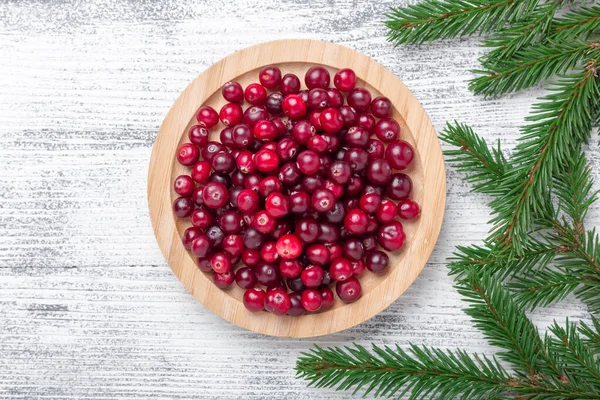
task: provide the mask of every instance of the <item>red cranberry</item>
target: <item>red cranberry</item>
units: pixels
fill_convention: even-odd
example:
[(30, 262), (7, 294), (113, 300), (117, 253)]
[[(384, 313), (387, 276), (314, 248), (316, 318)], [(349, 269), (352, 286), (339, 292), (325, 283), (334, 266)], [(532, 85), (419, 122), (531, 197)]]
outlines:
[(366, 148), (369, 142), (369, 132), (362, 127), (358, 126), (355, 126), (348, 129), (344, 136), (344, 139), (347, 144), (348, 145), (353, 147)]
[(361, 112), (367, 111), (370, 105), (371, 101), (371, 95), (369, 91), (363, 88), (354, 88), (349, 92), (347, 99), (348, 104), (358, 111)]
[(291, 307), (291, 303), (290, 299), (288, 295), (285, 291), (280, 289), (276, 289), (267, 293), (264, 300), (264, 306), (265, 310), (279, 316), (287, 314)]
[(316, 129), (310, 122), (305, 120), (301, 120), (296, 123), (293, 127), (291, 131), (292, 135), (297, 142), (302, 145), (306, 145), (311, 137), (316, 134)]
[(255, 154), (254, 161), (256, 167), (259, 171), (264, 172), (270, 172), (276, 169), (279, 165), (279, 158), (276, 152), (269, 150), (265, 149), (261, 149)]
[(295, 159), (299, 149), (298, 143), (291, 137), (284, 137), (278, 142), (277, 147), (277, 153), (279, 157), (282, 161), (289, 161)]
[(310, 108), (314, 110), (321, 110), (327, 107), (328, 103), (328, 94), (326, 90), (319, 88), (313, 88), (308, 93), (307, 103)]
[(202, 196), (204, 188), (204, 186), (200, 186), (196, 188), (195, 188), (191, 196), (192, 200), (195, 204), (199, 206), (204, 204), (203, 199), (202, 201)]
[(233, 272), (229, 270), (223, 273), (216, 273), (216, 271), (213, 275), (213, 280), (216, 286), (222, 289), (229, 288), (234, 281), (234, 276)]
[(198, 235), (192, 243), (190, 250), (196, 257), (203, 258), (207, 256), (212, 247), (212, 245), (209, 237), (205, 235)]
[(195, 209), (192, 213), (190, 217), (190, 221), (194, 227), (201, 229), (206, 229), (214, 223), (214, 218), (210, 211), (204, 206), (200, 206), (199, 208)]
[(332, 261), (342, 257), (343, 253), (343, 249), (341, 244), (337, 243), (334, 243), (327, 246), (330, 253), (330, 261)]
[(302, 282), (301, 278), (299, 275), (298, 277), (292, 278), (288, 278), (286, 281), (287, 285), (289, 289), (295, 292), (301, 292), (306, 289), (306, 288)]
[(210, 128), (216, 125), (219, 121), (219, 115), (211, 106), (205, 106), (200, 108), (198, 112), (196, 117), (198, 121), (199, 125), (203, 126), (207, 128)]
[(409, 195), (412, 189), (412, 181), (408, 175), (402, 173), (392, 174), (391, 178), (386, 187), (386, 191), (385, 192), (387, 196), (395, 200), (401, 200), (406, 199)]
[(335, 108), (339, 108), (343, 105), (344, 101), (344, 97), (342, 93), (337, 89), (333, 88), (329, 88), (328, 90), (327, 88), (327, 98), (328, 96), (327, 102), (329, 107)]
[(354, 277), (342, 282), (338, 282), (336, 285), (336, 292), (339, 298), (346, 303), (350, 303), (356, 301), (361, 295), (361, 286), (359, 281)]
[(327, 175), (329, 179), (330, 179), (336, 183), (342, 185), (348, 182), (352, 175), (352, 170), (350, 166), (347, 162), (343, 161), (336, 161), (331, 163), (327, 171)]
[(262, 85), (254, 83), (247, 86), (244, 93), (245, 100), (249, 103), (253, 105), (261, 105), (265, 103), (267, 95), (266, 89)]
[(320, 291), (321, 296), (322, 300), (321, 309), (327, 309), (331, 307), (333, 305), (334, 301), (334, 295), (333, 291), (329, 288), (321, 288)]
[(241, 236), (233, 234), (227, 236), (223, 239), (222, 248), (225, 253), (232, 257), (236, 257), (242, 255), (244, 249), (243, 240)]
[(316, 265), (322, 266), (328, 264), (330, 259), (330, 255), (329, 251), (327, 247), (321, 244), (313, 244), (308, 246), (305, 252), (309, 262)]
[(391, 176), (391, 168), (389, 164), (386, 160), (382, 159), (374, 159), (368, 166), (366, 175), (368, 180), (373, 183), (379, 185), (384, 185), (390, 180)]
[(328, 133), (336, 133), (340, 131), (343, 127), (344, 123), (344, 119), (341, 113), (338, 109), (334, 108), (327, 108), (321, 112), (320, 117), (320, 122), (322, 129)]
[(218, 274), (223, 274), (231, 269), (231, 263), (229, 257), (224, 253), (215, 253), (210, 259), (211, 266), (214, 271)]
[(243, 225), (243, 220), (241, 214), (237, 212), (232, 210), (233, 211), (228, 211), (222, 214), (218, 219), (219, 225), (224, 232), (228, 234), (231, 234), (240, 232)]
[(412, 220), (416, 218), (420, 215), (420, 210), (419, 205), (415, 202), (409, 199), (406, 199), (401, 201), (398, 205), (398, 216), (403, 219), (408, 220)]
[(351, 262), (349, 260), (342, 258), (338, 258), (331, 263), (329, 271), (332, 279), (339, 282), (349, 280), (353, 275), (353, 270)]
[(396, 204), (392, 201), (387, 199), (382, 201), (379, 207), (376, 212), (376, 217), (380, 222), (385, 223), (391, 222), (395, 218), (397, 214), (397, 208)]
[(278, 177), (285, 185), (291, 186), (295, 185), (301, 181), (302, 175), (301, 171), (300, 171), (295, 162), (288, 162), (281, 167)]
[(311, 218), (304, 218), (297, 221), (295, 228), (295, 235), (299, 237), (303, 242), (307, 243), (311, 243), (317, 240), (317, 238), (319, 235), (319, 226), (315, 220)]
[(308, 140), (307, 144), (307, 148), (312, 151), (320, 155), (323, 155), (327, 151), (328, 145), (327, 141), (321, 136), (319, 135), (314, 135)]
[(265, 297), (265, 293), (263, 290), (256, 288), (250, 288), (245, 291), (243, 298), (243, 304), (249, 311), (254, 312), (262, 311), (264, 307)]
[(261, 260), (255, 268), (255, 272), (258, 282), (263, 285), (268, 287), (277, 284), (281, 280), (280, 271), (277, 263), (273, 263), (262, 261)]
[(378, 121), (375, 127), (374, 132), (377, 137), (382, 141), (387, 143), (392, 142), (396, 140), (400, 134), (400, 125), (394, 120), (389, 118), (385, 118)]
[(267, 196), (265, 202), (265, 206), (266, 212), (270, 215), (275, 218), (280, 218), (286, 215), (290, 212), (289, 198), (281, 193), (277, 192), (273, 192)]
[(260, 140), (274, 140), (278, 135), (277, 129), (275, 125), (272, 121), (266, 120), (261, 120), (254, 126), (253, 131), (255, 137)]
[(210, 260), (206, 258), (198, 258), (197, 256), (196, 261), (199, 270), (206, 272), (213, 272), (211, 267), (210, 264)]
[(399, 140), (388, 145), (385, 152), (385, 158), (390, 164), (393, 168), (402, 170), (408, 167), (412, 161), (414, 157), (414, 151), (411, 145), (405, 141)]
[(351, 69), (347, 68), (343, 68), (336, 73), (334, 77), (334, 84), (336, 88), (343, 92), (349, 92), (355, 87), (356, 83), (356, 76), (355, 72)]
[(356, 112), (352, 107), (345, 105), (339, 108), (340, 113), (341, 113), (344, 120), (344, 128), (349, 128), (356, 125), (358, 120), (358, 116)]
[(195, 188), (195, 184), (191, 176), (185, 175), (180, 175), (175, 179), (174, 184), (174, 191), (179, 195), (185, 197), (191, 196), (192, 193)]
[(191, 143), (203, 149), (207, 144), (209, 140), (209, 134), (208, 130), (204, 127), (199, 125), (195, 125), (190, 128), (188, 133), (188, 137)]
[(292, 74), (285, 74), (281, 80), (280, 86), (280, 90), (283, 95), (297, 94), (300, 90), (300, 86), (301, 84), (299, 79), (296, 75)]
[(359, 239), (355, 238), (349, 238), (344, 242), (343, 249), (344, 256), (349, 259), (353, 261), (357, 261), (361, 259), (364, 255), (365, 251), (362, 243)]
[(301, 297), (301, 302), (303, 307), (308, 311), (316, 311), (320, 309), (322, 305), (322, 298), (320, 292), (317, 290), (312, 289), (308, 289), (303, 291)]
[(202, 233), (199, 228), (192, 227), (187, 229), (186, 230), (183, 235), (182, 240), (183, 245), (186, 249), (190, 249), (192, 243), (198, 236), (202, 235)]
[(364, 150), (360, 148), (350, 148), (345, 154), (343, 160), (346, 161), (354, 172), (360, 172), (364, 170), (368, 164), (368, 153)]
[[(366, 150), (368, 154), (370, 162), (371, 161), (375, 159), (382, 158), (383, 158), (385, 149), (385, 147), (382, 142), (374, 139), (370, 139), (367, 145)], [(388, 157), (386, 155), (386, 158), (390, 164), (391, 166), (391, 163)]]
[(358, 116), (358, 125), (365, 129), (369, 134), (372, 133), (375, 128), (376, 124), (376, 120), (373, 116), (373, 115), (367, 113), (363, 113)]
[(287, 278), (293, 278), (297, 277), (301, 274), (303, 267), (301, 262), (297, 259), (281, 259), (279, 266), (281, 275)]
[(289, 199), (290, 203), (290, 212), (297, 214), (301, 214), (309, 210), (310, 206), (311, 198), (309, 194), (305, 192), (297, 192), (290, 195)]
[(186, 166), (190, 166), (194, 164), (198, 161), (200, 154), (199, 150), (194, 144), (186, 143), (179, 147), (177, 154), (177, 158), (180, 164)]
[(321, 136), (323, 137), (322, 138), (326, 140), (328, 144), (328, 147), (327, 152), (330, 154), (334, 153), (338, 148), (340, 144), (340, 141), (338, 137), (333, 135), (325, 134)]
[(352, 274), (353, 276), (357, 276), (361, 275), (364, 271), (366, 267), (366, 265), (362, 259), (361, 260), (353, 261), (351, 262), (352, 268)]
[(215, 154), (216, 154), (222, 151), (227, 151), (226, 147), (222, 144), (218, 142), (212, 141), (211, 141), (203, 148), (201, 152), (202, 158), (206, 161), (210, 163)]
[(239, 124), (232, 128), (231, 135), (231, 139), (233, 143), (234, 147), (243, 148), (247, 147), (254, 140), (254, 136), (252, 130), (249, 125), (243, 124)]
[(312, 175), (318, 172), (321, 164), (319, 156), (315, 152), (308, 150), (301, 152), (298, 156), (297, 161), (298, 167), (303, 174), (307, 175)]
[(235, 82), (228, 82), (223, 86), (222, 93), (223, 97), (229, 102), (236, 103), (242, 103), (244, 96), (244, 92), (242, 87), (239, 83)]
[(290, 94), (285, 97), (282, 104), (282, 110), (286, 116), (292, 119), (298, 119), (302, 118), (306, 114), (307, 108), (306, 103), (302, 100), (301, 96), (294, 94)]
[(224, 184), (215, 182), (211, 182), (206, 185), (203, 191), (202, 195), (202, 199), (205, 205), (210, 208), (215, 209), (221, 208), (226, 205), (229, 200), (229, 194), (227, 188)]
[(327, 189), (322, 189), (315, 191), (312, 195), (311, 204), (314, 209), (319, 212), (326, 212), (330, 210), (334, 207), (335, 201), (335, 197), (332, 191)]
[(274, 89), (278, 87), (281, 81), (281, 70), (277, 67), (273, 65), (269, 65), (262, 68), (259, 73), (259, 79), (261, 84), (266, 88), (270, 89)]
[(310, 89), (319, 88), (326, 89), (329, 87), (330, 81), (330, 75), (328, 71), (324, 68), (320, 66), (313, 66), (306, 72), (305, 77), (305, 83), (309, 90)]
[(266, 97), (265, 105), (264, 105), (268, 112), (273, 115), (278, 115), (282, 114), (283, 110), (282, 109), (282, 105), (284, 97), (281, 93), (277, 92), (278, 93), (273, 93)]
[(227, 126), (232, 126), (237, 124), (241, 122), (243, 115), (243, 111), (241, 107), (237, 104), (233, 103), (229, 103), (224, 105), (221, 109), (219, 113), (219, 117), (222, 123)]
[(232, 155), (228, 152), (220, 152), (214, 156), (211, 162), (212, 168), (217, 172), (222, 172), (228, 174), (232, 172), (235, 168), (235, 160)]
[(391, 103), (389, 99), (383, 96), (374, 98), (371, 104), (371, 111), (374, 116), (378, 118), (386, 118), (390, 116), (391, 110)]
[(215, 250), (221, 248), (222, 242), (225, 236), (224, 232), (221, 229), (218, 225), (213, 225), (206, 230), (206, 235), (209, 239), (210, 240), (212, 245)]
[(250, 127), (254, 127), (259, 121), (264, 120), (269, 118), (268, 112), (264, 106), (256, 105), (255, 106), (249, 107), (245, 110), (242, 121)]
[(198, 183), (205, 183), (209, 181), (211, 170), (211, 164), (206, 161), (199, 161), (192, 167), (191, 172), (191, 179)]
[(258, 192), (260, 183), (262, 181), (262, 177), (263, 176), (258, 173), (253, 173), (246, 176), (244, 182), (244, 188), (247, 189), (253, 190), (257, 192)]
[(324, 271), (321, 267), (312, 265), (306, 268), (301, 274), (302, 283), (309, 288), (317, 288), (322, 283), (324, 276)]
[(276, 246), (277, 252), (283, 259), (293, 259), (298, 257), (302, 252), (302, 243), (298, 237), (292, 234), (286, 234), (277, 240)]
[(289, 294), (291, 305), (291, 307), (287, 314), (291, 316), (296, 317), (306, 314), (306, 310), (303, 306), (301, 301), (302, 297), (301, 293), (292, 293), (290, 294)]
[(374, 193), (367, 193), (362, 196), (359, 201), (359, 205), (362, 210), (368, 214), (372, 214), (376, 212), (379, 207), (381, 203), (381, 196)]
[(276, 246), (274, 242), (268, 242), (263, 245), (263, 246), (260, 251), (261, 253), (261, 257), (264, 261), (269, 262), (273, 262), (277, 260), (279, 258), (279, 254), (277, 253)]
[(174, 201), (173, 206), (173, 211), (176, 217), (182, 218), (189, 217), (192, 213), (194, 209), (194, 204), (191, 198), (187, 197), (179, 197)]
[(368, 221), (367, 216), (362, 210), (358, 209), (351, 209), (346, 215), (344, 221), (344, 225), (348, 231), (354, 234), (360, 235), (366, 232), (367, 225)]
[(275, 218), (270, 216), (266, 211), (262, 210), (257, 212), (254, 216), (253, 221), (253, 225), (255, 229), (262, 233), (267, 234), (272, 232), (275, 228), (277, 222)]
[(277, 177), (273, 176), (267, 176), (260, 182), (259, 187), (259, 192), (262, 197), (267, 197), (270, 193), (277, 192), (281, 192), (283, 189), (283, 185), (281, 181)]
[(332, 209), (325, 213), (325, 219), (329, 222), (334, 224), (338, 224), (342, 223), (343, 220), (346, 215), (346, 211), (345, 207), (342, 202), (338, 201), (337, 201)]
[(395, 251), (401, 248), (403, 245), (406, 237), (402, 226), (400, 222), (396, 221), (393, 221), (381, 227), (380, 228), (378, 234), (378, 241), (381, 246), (386, 250), (391, 251)]
[(328, 244), (332, 244), (338, 241), (340, 237), (340, 233), (339, 228), (335, 225), (328, 223), (321, 223), (319, 226), (319, 231), (320, 231), (319, 235), (317, 239), (320, 243)]
[(245, 247), (254, 250), (259, 249), (263, 245), (265, 241), (265, 237), (257, 230), (253, 228), (248, 228), (244, 233), (243, 238)]
[(260, 253), (258, 250), (245, 248), (242, 253), (242, 259), (243, 263), (250, 267), (254, 267), (258, 265), (258, 264), (261, 260)]
[(381, 251), (375, 250), (368, 254), (366, 258), (366, 266), (368, 270), (372, 272), (379, 273), (383, 272), (388, 269), (389, 263), (389, 259), (388, 255)]
[(317, 130), (321, 130), (321, 126), (320, 121), (321, 110), (311, 110), (309, 113), (309, 118), (308, 118), (310, 122)]

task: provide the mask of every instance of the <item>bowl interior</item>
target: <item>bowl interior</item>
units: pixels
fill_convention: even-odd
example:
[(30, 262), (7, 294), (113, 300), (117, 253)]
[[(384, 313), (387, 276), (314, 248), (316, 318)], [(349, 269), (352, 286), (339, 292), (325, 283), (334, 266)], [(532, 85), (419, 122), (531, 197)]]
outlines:
[[(390, 267), (386, 273), (376, 274), (366, 271), (360, 277), (364, 297), (371, 292), (376, 291), (392, 270), (400, 268), (408, 271), (411, 267), (409, 258), (403, 255), (421, 244), (414, 242), (415, 234), (419, 228), (421, 219), (413, 221), (401, 221), (407, 237), (404, 248), (397, 252), (388, 252), (390, 259)], [(412, 132), (397, 108), (393, 104), (391, 117), (398, 121), (401, 127), (400, 139), (409, 142), (415, 150), (415, 157), (409, 168), (400, 171), (409, 175), (412, 180), (413, 187), (410, 198), (423, 205), (424, 169), (422, 163), (422, 158), (416, 145), (416, 138), (419, 132)], [(305, 73), (311, 66), (321, 65), (329, 70), (332, 81), (337, 69), (328, 65), (299, 62), (286, 62), (282, 63), (274, 63), (281, 69), (282, 73), (294, 73), (299, 77), (302, 83), (302, 88), (306, 89), (303, 82)], [(173, 152), (170, 182), (170, 197), (172, 203), (178, 196), (173, 189), (172, 183), (178, 175), (189, 174), (190, 167), (179, 165)], [(248, 71), (231, 79), (240, 83), (244, 88), (251, 83), (258, 82), (259, 67)], [(226, 102), (223, 98), (219, 87), (203, 104), (197, 106), (211, 106), (218, 112)], [(178, 132), (173, 132), (174, 140), (179, 140), (178, 145), (188, 142), (188, 130), (197, 123), (195, 115), (190, 118), (185, 130)], [(230, 289), (224, 291), (225, 295), (229, 296), (239, 302), (243, 309), (242, 298), (244, 290), (240, 288), (234, 283)], [(192, 226), (190, 222), (173, 216), (179, 238), (183, 236), (184, 231)], [(363, 87), (369, 90), (374, 98), (383, 94), (366, 82), (358, 78), (356, 87)], [(332, 307), (319, 314), (334, 314), (338, 308), (351, 306), (344, 303), (336, 297)], [(225, 126), (220, 123), (215, 127), (211, 129), (210, 140), (219, 141), (219, 133)], [(198, 278), (209, 280), (212, 286), (212, 278), (208, 273), (200, 272), (203, 276)], [(194, 256), (188, 251), (186, 256), (194, 263)], [(307, 314), (297, 318), (301, 320), (307, 317)], [(401, 274), (404, 278), (409, 279), (408, 275)]]

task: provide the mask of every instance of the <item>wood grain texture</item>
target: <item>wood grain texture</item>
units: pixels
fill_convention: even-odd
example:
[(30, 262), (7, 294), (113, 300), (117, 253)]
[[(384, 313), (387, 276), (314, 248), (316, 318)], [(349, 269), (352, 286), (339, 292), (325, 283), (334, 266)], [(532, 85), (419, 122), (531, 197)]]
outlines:
[[(467, 81), (484, 51), (473, 38), (441, 42), (419, 48), (394, 48), (385, 41), (381, 19), (390, 6), (407, 5), (407, 1), (268, 0), (264, 1), (98, 1), (33, 0), (0, 2), (0, 366), (0, 398), (93, 399), (175, 398), (180, 399), (348, 399), (348, 393), (306, 388), (305, 383), (294, 380), (293, 365), (298, 354), (316, 343), (322, 346), (346, 344), (350, 342), (407, 345), (408, 341), (447, 348), (459, 347), (488, 354), (494, 351), (461, 311), (462, 304), (446, 272), (445, 261), (456, 245), (478, 242), (489, 232), (486, 196), (471, 194), (462, 176), (449, 167), (445, 221), (436, 248), (420, 276), (401, 298), (379, 315), (351, 329), (316, 339), (282, 339), (251, 333), (219, 318), (200, 304), (181, 285), (167, 265), (155, 241), (147, 209), (146, 178), (151, 149), (162, 120), (181, 91), (202, 71), (228, 54), (257, 43), (284, 38), (304, 38), (325, 40), (348, 46), (375, 59), (399, 77), (422, 103), (438, 132), (453, 119), (470, 124), (490, 142), (500, 140), (507, 151), (514, 146), (518, 130), (536, 97), (543, 93), (537, 89), (488, 101), (467, 91)], [(576, 321), (587, 315), (582, 304), (572, 298), (531, 314), (542, 333), (553, 319)], [(600, 173), (596, 138), (588, 155), (597, 182)], [(600, 210), (596, 204), (589, 215), (589, 226), (600, 223)]]
[[(241, 50), (219, 61), (197, 77), (183, 92), (174, 103), (162, 124), (152, 151), (148, 176), (148, 198), (151, 220), (159, 246), (172, 270), (189, 292), (209, 309), (232, 323), (259, 333), (287, 337), (314, 337), (341, 331), (365, 321), (383, 310), (401, 295), (416, 279), (431, 254), (439, 233), (445, 207), (446, 177), (441, 148), (432, 124), (419, 102), (403, 83), (388, 70), (372, 59), (346, 47), (322, 41), (285, 39), (261, 44)], [(410, 175), (414, 183), (411, 197), (421, 205), (422, 215), (418, 220), (404, 223), (406, 243), (402, 251), (390, 253), (390, 268), (383, 274), (366, 274), (361, 276), (362, 294), (360, 299), (351, 304), (345, 304), (336, 297), (332, 307), (323, 312), (307, 314), (298, 318), (248, 311), (242, 303), (243, 290), (235, 286), (225, 292), (214, 285), (211, 274), (202, 273), (197, 267), (194, 256), (185, 249), (181, 241), (184, 231), (192, 226), (189, 221), (176, 218), (170, 207), (178, 196), (173, 189), (173, 182), (177, 176), (190, 173), (190, 168), (180, 165), (175, 158), (179, 145), (189, 142), (187, 133), (197, 122), (195, 117), (200, 106), (210, 106), (219, 111), (226, 102), (221, 95), (221, 89), (226, 82), (237, 81), (244, 87), (258, 80), (258, 70), (265, 65), (277, 65), (284, 73), (292, 73), (302, 77), (312, 65), (321, 65), (329, 69), (332, 77), (340, 68), (350, 68), (358, 74), (357, 87), (366, 87), (374, 97), (383, 96), (389, 98), (393, 106), (391, 116), (401, 124), (401, 137), (415, 147), (415, 160), (405, 172)], [(211, 140), (219, 141), (219, 132), (225, 127), (220, 123), (211, 130)]]

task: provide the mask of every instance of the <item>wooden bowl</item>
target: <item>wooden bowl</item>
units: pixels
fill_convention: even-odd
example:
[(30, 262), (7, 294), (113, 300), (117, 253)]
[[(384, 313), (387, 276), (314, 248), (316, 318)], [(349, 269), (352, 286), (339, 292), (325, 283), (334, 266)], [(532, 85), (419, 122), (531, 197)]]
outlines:
[[(288, 337), (310, 337), (328, 334), (349, 328), (372, 317), (390, 305), (412, 284), (426, 263), (434, 247), (442, 224), (446, 194), (445, 170), (440, 146), (434, 128), (421, 105), (404, 84), (388, 70), (370, 58), (346, 47), (314, 40), (282, 40), (257, 45), (232, 54), (213, 65), (195, 79), (181, 94), (168, 113), (159, 131), (151, 156), (148, 178), (148, 198), (151, 221), (159, 246), (172, 270), (188, 291), (205, 306), (223, 318), (241, 327), (268, 335)], [(359, 78), (357, 85), (369, 89), (373, 96), (383, 95), (389, 98), (393, 105), (392, 117), (401, 124), (401, 138), (411, 143), (416, 150), (415, 159), (407, 171), (413, 182), (412, 198), (420, 204), (423, 213), (416, 221), (403, 221), (407, 237), (404, 248), (400, 252), (390, 253), (390, 269), (380, 276), (367, 271), (360, 278), (363, 290), (362, 297), (354, 303), (346, 304), (336, 298), (334, 305), (328, 310), (299, 317), (279, 317), (266, 312), (252, 313), (246, 310), (241, 300), (243, 291), (235, 285), (229, 290), (221, 290), (213, 284), (212, 277), (196, 268), (194, 257), (184, 248), (181, 239), (183, 233), (191, 224), (173, 216), (172, 203), (177, 196), (173, 189), (174, 177), (188, 173), (188, 168), (180, 165), (175, 156), (177, 147), (188, 141), (187, 132), (196, 122), (195, 115), (200, 106), (209, 105), (218, 111), (225, 102), (221, 95), (221, 88), (227, 81), (239, 81), (244, 87), (251, 82), (257, 82), (259, 68), (271, 64), (279, 65), (283, 73), (296, 73), (302, 80), (307, 69), (316, 64), (326, 67), (333, 77), (337, 70), (345, 67), (352, 68)], [(224, 127), (220, 125), (211, 130), (211, 140), (219, 140), (219, 132)]]

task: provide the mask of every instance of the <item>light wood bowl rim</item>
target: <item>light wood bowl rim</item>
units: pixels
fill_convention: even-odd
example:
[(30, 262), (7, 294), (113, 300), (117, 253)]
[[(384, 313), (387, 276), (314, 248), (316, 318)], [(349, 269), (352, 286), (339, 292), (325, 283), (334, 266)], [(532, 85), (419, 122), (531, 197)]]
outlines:
[[(446, 178), (442, 152), (434, 127), (420, 103), (403, 83), (387, 69), (369, 57), (353, 50), (336, 44), (313, 40), (294, 39), (268, 42), (243, 49), (217, 62), (192, 81), (176, 100), (162, 123), (152, 150), (148, 176), (148, 203), (152, 225), (159, 246), (171, 269), (184, 286), (198, 301), (221, 317), (241, 327), (263, 334), (284, 337), (311, 337), (329, 334), (350, 328), (376, 315), (390, 305), (412, 284), (427, 262), (438, 238), (444, 214), (446, 197)], [(422, 160), (423, 174), (423, 198), (418, 231), (402, 251), (401, 262), (405, 269), (393, 264), (377, 289), (365, 294), (357, 301), (332, 310), (298, 317), (279, 317), (265, 312), (253, 313), (246, 310), (243, 303), (215, 286), (211, 279), (197, 268), (192, 257), (182, 244), (171, 208), (171, 173), (177, 146), (190, 120), (201, 105), (225, 83), (248, 71), (267, 65), (288, 62), (327, 65), (334, 68), (353, 68), (358, 76), (391, 100), (415, 138), (417, 152)]]

